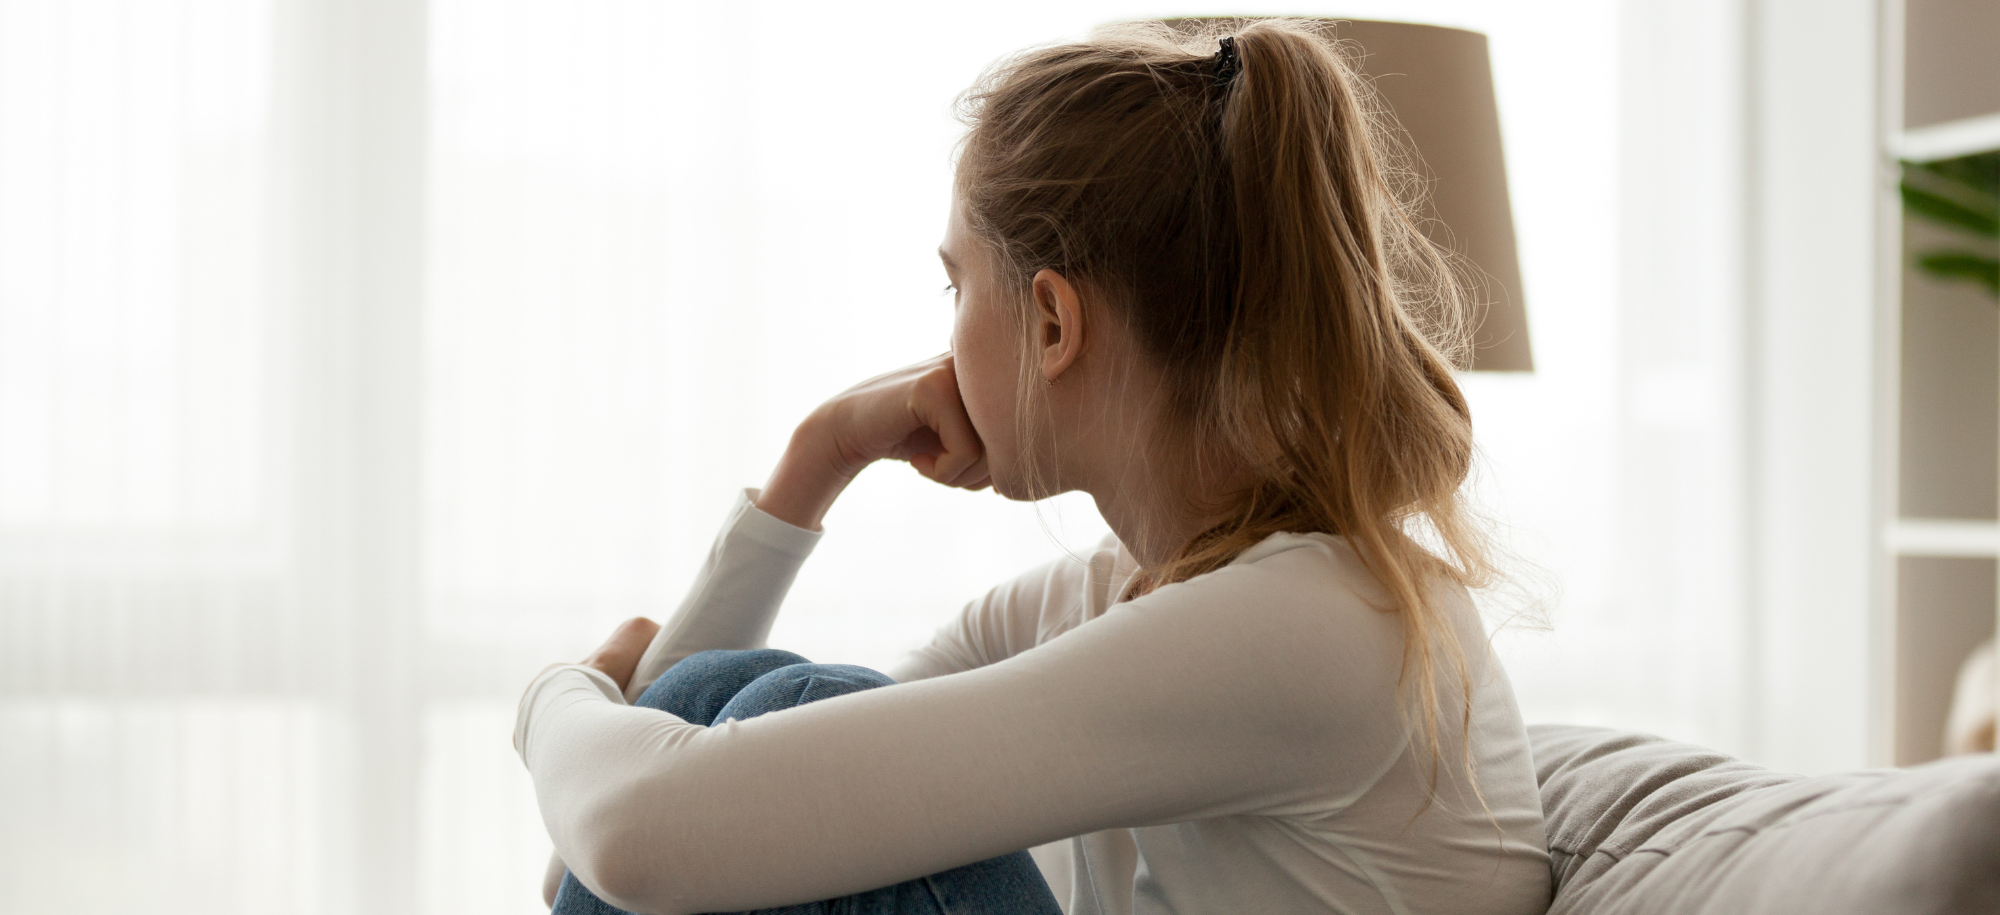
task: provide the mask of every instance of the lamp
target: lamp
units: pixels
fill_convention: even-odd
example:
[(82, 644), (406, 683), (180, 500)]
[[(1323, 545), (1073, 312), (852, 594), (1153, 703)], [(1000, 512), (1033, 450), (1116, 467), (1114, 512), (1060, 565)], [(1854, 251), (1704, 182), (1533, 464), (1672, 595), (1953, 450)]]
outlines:
[[(1475, 302), (1479, 307), (1469, 370), (1531, 372), (1532, 358), (1487, 42), (1484, 34), (1460, 29), (1386, 21), (1340, 20), (1331, 23), (1334, 36), (1358, 48), (1349, 57), (1403, 130), (1429, 191), (1420, 217), (1430, 238), (1455, 252), (1469, 265)], [(1247, 18), (1221, 17), (1209, 19), (1166, 19), (1177, 28), (1252, 20)]]

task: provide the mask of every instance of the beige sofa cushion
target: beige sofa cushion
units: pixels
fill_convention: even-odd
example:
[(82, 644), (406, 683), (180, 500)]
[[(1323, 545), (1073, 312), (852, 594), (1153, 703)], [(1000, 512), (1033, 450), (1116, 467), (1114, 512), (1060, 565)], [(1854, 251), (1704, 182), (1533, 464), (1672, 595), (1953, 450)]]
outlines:
[(1808, 778), (1765, 770), (1702, 748), (1635, 733), (1564, 725), (1530, 727), (1557, 889), (1550, 915), (1805, 915), (1958, 915), (2000, 912), (2000, 757), (1962, 757), (1903, 770), (1871, 770)]

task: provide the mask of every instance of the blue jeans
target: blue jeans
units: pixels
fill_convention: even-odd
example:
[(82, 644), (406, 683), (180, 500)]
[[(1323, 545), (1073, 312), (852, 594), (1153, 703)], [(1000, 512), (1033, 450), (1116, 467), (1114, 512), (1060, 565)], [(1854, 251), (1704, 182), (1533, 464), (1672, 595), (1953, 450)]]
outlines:
[[(705, 726), (732, 718), (740, 720), (826, 698), (894, 683), (887, 675), (853, 665), (813, 664), (796, 654), (774, 649), (742, 651), (704, 651), (682, 660), (653, 683), (634, 705), (666, 711), (686, 721)], [(1059, 906), (1027, 851), (1020, 851), (890, 886), (834, 899), (763, 910), (759, 915), (1061, 915)], [(599, 899), (570, 873), (565, 873), (550, 915), (629, 915)]]

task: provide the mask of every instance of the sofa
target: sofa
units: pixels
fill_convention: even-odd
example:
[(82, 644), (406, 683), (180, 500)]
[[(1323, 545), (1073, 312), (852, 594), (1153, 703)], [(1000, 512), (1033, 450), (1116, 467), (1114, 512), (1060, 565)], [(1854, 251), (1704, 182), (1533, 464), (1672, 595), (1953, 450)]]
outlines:
[(1565, 725), (1536, 725), (1529, 728), (1542, 797), (1556, 889), (1550, 915), (1976, 915), (2000, 915), (2000, 758), (1990, 754), (1954, 758), (1910, 768), (1861, 771), (1812, 777), (1770, 771), (1706, 749), (1631, 732)]

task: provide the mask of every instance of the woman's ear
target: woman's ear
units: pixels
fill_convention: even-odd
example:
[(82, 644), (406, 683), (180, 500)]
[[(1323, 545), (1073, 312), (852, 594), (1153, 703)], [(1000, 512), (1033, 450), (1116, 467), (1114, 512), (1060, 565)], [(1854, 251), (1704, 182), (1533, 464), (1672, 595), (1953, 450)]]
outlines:
[(1060, 273), (1050, 269), (1041, 269), (1032, 279), (1032, 289), (1036, 305), (1037, 338), (1040, 344), (1040, 370), (1042, 378), (1050, 384), (1055, 383), (1081, 356), (1085, 338), (1082, 307), (1076, 287)]

